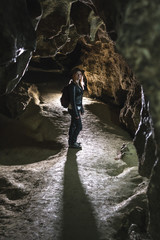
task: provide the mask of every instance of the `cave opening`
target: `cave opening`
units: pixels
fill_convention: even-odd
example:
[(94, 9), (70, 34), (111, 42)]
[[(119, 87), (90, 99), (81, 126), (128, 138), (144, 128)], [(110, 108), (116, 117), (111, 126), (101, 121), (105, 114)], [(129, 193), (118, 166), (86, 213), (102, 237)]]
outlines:
[[(2, 1), (1, 14), (3, 20), (1, 25), (0, 76), (0, 128), (1, 134), (0, 145), (1, 153), (0, 200), (2, 204), (1, 212), (2, 218), (1, 224), (3, 229), (0, 235), (4, 240), (11, 239), (20, 239), (25, 236), (31, 239), (106, 239), (121, 240), (130, 239), (155, 240), (159, 239), (159, 164), (159, 78), (158, 58), (154, 47), (158, 38), (156, 30), (151, 36), (146, 29), (149, 13), (152, 9), (158, 18), (156, 0), (151, 3), (147, 0), (142, 3), (127, 1), (123, 1), (85, 0), (76, 1), (65, 0), (57, 1), (51, 0), (17, 1), (14, 9), (10, 0)], [(60, 105), (60, 92), (64, 85), (68, 83), (72, 67), (79, 67), (85, 71), (88, 91), (84, 95), (85, 114), (83, 121), (84, 128), (80, 136), (83, 146), (83, 151), (70, 151), (67, 144), (69, 117), (68, 113)], [(153, 29), (158, 29), (157, 21), (152, 17), (148, 25)], [(8, 5), (10, 14), (5, 14)]]

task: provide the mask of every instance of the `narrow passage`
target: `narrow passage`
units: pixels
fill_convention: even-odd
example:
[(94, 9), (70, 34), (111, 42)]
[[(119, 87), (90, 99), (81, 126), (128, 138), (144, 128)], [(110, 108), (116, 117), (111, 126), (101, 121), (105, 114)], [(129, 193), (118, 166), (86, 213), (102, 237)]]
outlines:
[[(0, 185), (1, 189), (0, 194), (0, 200), (1, 204), (0, 235), (0, 240), (19, 240), (23, 239), (38, 240), (91, 240), (116, 240), (114, 237), (121, 222), (121, 217), (129, 207), (135, 196), (137, 195), (141, 196), (141, 186), (144, 180), (138, 175), (137, 164), (137, 158), (133, 146), (131, 152), (126, 152), (126, 156), (123, 160), (119, 159), (115, 160), (120, 149), (123, 144), (128, 144), (132, 147), (132, 142), (128, 134), (119, 127), (112, 123), (112, 116), (109, 106), (100, 102), (88, 98), (84, 98), (85, 113), (82, 118), (83, 124), (83, 129), (78, 140), (82, 143), (82, 151), (67, 148), (68, 130), (70, 120), (68, 114), (60, 105), (60, 91), (55, 92), (50, 88), (42, 91), (43, 103), (41, 103), (42, 115), (52, 123), (53, 129), (49, 131), (54, 132), (54, 141), (62, 147), (53, 152), (46, 147), (46, 152), (43, 159), (40, 156), (41, 146), (34, 146), (35, 151), (32, 152), (31, 146), (28, 150), (19, 149), (19, 154), (23, 159), (23, 154), (30, 152), (24, 165), (11, 163), (11, 158), (15, 151), (14, 147), (11, 149), (2, 148), (1, 152), (2, 160), (0, 160), (1, 168)], [(37, 151), (40, 160), (30, 162), (29, 157), (33, 158)], [(5, 165), (3, 160), (5, 157)]]

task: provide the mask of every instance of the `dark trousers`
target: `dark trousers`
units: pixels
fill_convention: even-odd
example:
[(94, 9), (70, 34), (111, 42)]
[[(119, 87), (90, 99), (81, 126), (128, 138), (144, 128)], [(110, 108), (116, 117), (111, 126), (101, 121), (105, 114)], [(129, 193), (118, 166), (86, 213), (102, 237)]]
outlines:
[(69, 145), (74, 144), (77, 140), (77, 138), (79, 134), (82, 129), (82, 123), (81, 118), (79, 113), (79, 119), (76, 119), (74, 115), (73, 116), (73, 111), (69, 109), (68, 111), (71, 116), (71, 122), (69, 130)]

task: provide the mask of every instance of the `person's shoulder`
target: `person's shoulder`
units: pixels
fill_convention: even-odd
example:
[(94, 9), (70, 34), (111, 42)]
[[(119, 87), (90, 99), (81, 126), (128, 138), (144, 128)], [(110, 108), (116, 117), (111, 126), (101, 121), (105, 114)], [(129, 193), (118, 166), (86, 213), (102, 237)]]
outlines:
[(70, 79), (68, 83), (69, 85), (73, 83), (73, 79)]
[(72, 88), (76, 87), (76, 85), (72, 79), (69, 81), (69, 85), (71, 89)]

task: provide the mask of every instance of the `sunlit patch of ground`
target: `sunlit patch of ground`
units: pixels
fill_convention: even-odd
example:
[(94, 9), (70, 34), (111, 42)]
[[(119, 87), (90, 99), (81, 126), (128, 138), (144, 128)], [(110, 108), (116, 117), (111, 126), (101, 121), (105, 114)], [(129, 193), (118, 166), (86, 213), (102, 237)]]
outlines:
[[(128, 144), (132, 145), (132, 141), (127, 133), (119, 127), (114, 124), (112, 120), (112, 115), (107, 105), (84, 97), (85, 113), (82, 118), (83, 124), (83, 130), (79, 137), (79, 141), (82, 142), (82, 151), (77, 151), (73, 149), (68, 149), (68, 130), (70, 119), (67, 111), (60, 106), (60, 92), (54, 92), (50, 86), (49, 88), (43, 88), (42, 96), (41, 111), (42, 117), (50, 120), (49, 129), (54, 130), (55, 134), (52, 139), (53, 145), (48, 142), (45, 134), (45, 141), (20, 148), (9, 148), (1, 149), (1, 154), (4, 158), (1, 162), (0, 190), (1, 212), (2, 217), (1, 222), (0, 239), (5, 240), (11, 239), (14, 240), (26, 239), (55, 240), (61, 239), (66, 240), (88, 240), (92, 239), (115, 240), (114, 234), (119, 230), (124, 213), (136, 205), (138, 199), (142, 200), (145, 196), (145, 183), (142, 178), (138, 175), (137, 156), (133, 146), (132, 151), (126, 152), (127, 158), (116, 158), (123, 144)], [(22, 165), (19, 155), (24, 159)], [(132, 159), (132, 164), (125, 159)]]

